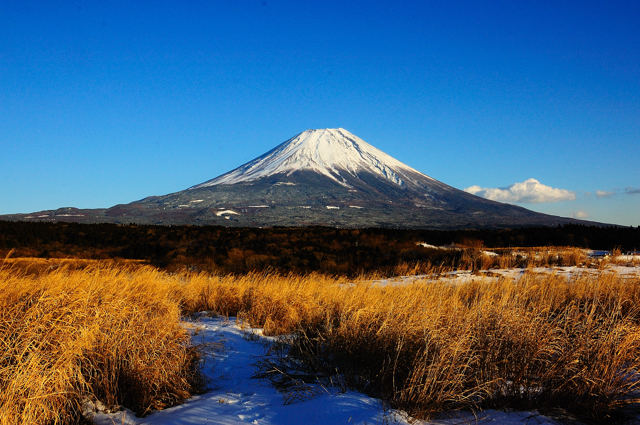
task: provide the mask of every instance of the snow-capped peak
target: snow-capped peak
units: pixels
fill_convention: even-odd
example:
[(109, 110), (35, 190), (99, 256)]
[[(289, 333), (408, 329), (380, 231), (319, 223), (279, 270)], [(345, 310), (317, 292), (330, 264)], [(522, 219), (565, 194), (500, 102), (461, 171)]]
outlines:
[(346, 130), (339, 128), (337, 129), (327, 129), (307, 130), (286, 141), (267, 153), (233, 170), (214, 179), (192, 187), (193, 189), (222, 184), (233, 184), (250, 181), (278, 174), (290, 175), (298, 171), (313, 171), (323, 175), (344, 186), (350, 187), (344, 177), (358, 177), (358, 173), (368, 172), (403, 186), (408, 181), (413, 181), (412, 174), (430, 178), (379, 150)]

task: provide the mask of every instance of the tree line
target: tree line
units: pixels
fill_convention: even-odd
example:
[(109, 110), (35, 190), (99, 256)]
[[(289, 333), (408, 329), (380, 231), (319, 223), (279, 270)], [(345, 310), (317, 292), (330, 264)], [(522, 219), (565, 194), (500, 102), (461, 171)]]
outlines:
[(185, 268), (221, 273), (244, 273), (257, 270), (270, 270), (282, 273), (306, 273), (314, 271), (331, 274), (354, 275), (373, 272), (393, 274), (399, 265), (424, 264), (455, 266), (461, 255), (460, 251), (430, 249), (417, 244), (424, 243), (438, 246), (454, 244), (491, 248), (552, 246), (566, 246), (608, 250), (619, 247), (623, 252), (640, 248), (640, 227), (565, 225), (554, 227), (537, 227), (506, 229), (450, 230), (414, 230), (381, 228), (361, 229), (342, 229), (326, 227), (267, 228), (237, 228), (217, 226), (175, 226), (96, 224), (0, 221), (0, 254), (31, 257), (100, 259), (115, 258), (144, 260), (156, 266), (170, 270)]

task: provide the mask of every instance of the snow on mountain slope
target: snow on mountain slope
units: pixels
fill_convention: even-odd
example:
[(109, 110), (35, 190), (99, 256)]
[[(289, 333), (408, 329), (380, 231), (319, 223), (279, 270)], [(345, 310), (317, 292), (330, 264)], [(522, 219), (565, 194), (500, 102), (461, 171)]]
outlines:
[(344, 129), (328, 129), (308, 130), (290, 139), (263, 155), (221, 176), (190, 188), (194, 189), (223, 184), (233, 184), (251, 181), (279, 174), (290, 175), (298, 171), (314, 171), (346, 187), (351, 187), (345, 178), (350, 176), (357, 178), (359, 173), (370, 173), (401, 186), (409, 182), (416, 183), (416, 178), (433, 179), (406, 165), (376, 148)]

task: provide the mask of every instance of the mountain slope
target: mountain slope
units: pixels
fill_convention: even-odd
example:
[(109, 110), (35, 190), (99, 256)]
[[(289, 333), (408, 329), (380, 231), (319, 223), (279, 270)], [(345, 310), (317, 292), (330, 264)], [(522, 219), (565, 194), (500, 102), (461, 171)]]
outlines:
[(315, 172), (347, 187), (352, 188), (344, 177), (357, 178), (359, 173), (368, 173), (403, 186), (409, 183), (417, 184), (416, 178), (434, 180), (404, 164), (343, 129), (308, 130), (286, 141), (272, 150), (240, 167), (207, 182), (195, 186), (191, 189), (214, 186), (220, 184), (235, 184), (281, 174), (288, 176), (302, 170)]
[(485, 227), (507, 227), (540, 225), (549, 226), (568, 223), (589, 223), (583, 221), (540, 214), (517, 206), (490, 201), (451, 187), (404, 164), (343, 129), (308, 130), (288, 140), (261, 156), (225, 174), (182, 191), (162, 196), (152, 196), (139, 201), (100, 210), (63, 210), (37, 213), (12, 219), (100, 222), (183, 224), (217, 224), (237, 226), (293, 226), (320, 225), (344, 227), (470, 228)]

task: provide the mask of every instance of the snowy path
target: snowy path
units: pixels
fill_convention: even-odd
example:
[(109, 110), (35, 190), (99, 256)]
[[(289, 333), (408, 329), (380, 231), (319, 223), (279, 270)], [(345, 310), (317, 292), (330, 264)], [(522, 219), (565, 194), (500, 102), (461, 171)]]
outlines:
[[(155, 425), (178, 424), (182, 425), (211, 424), (234, 425), (241, 424), (276, 425), (377, 424), (409, 424), (408, 418), (396, 411), (384, 409), (380, 401), (357, 392), (322, 394), (305, 401), (284, 405), (282, 395), (262, 381), (250, 378), (254, 371), (253, 365), (259, 357), (265, 355), (265, 344), (270, 339), (263, 337), (246, 338), (246, 332), (237, 327), (233, 319), (229, 322), (219, 318), (202, 317), (195, 325), (194, 343), (224, 343), (224, 349), (211, 347), (205, 369), (216, 388), (205, 394), (193, 397), (183, 404), (163, 411), (156, 412), (144, 418), (137, 418), (129, 411), (112, 414), (97, 413), (93, 421), (99, 425), (138, 425), (142, 424)], [(548, 418), (529, 412), (509, 413), (490, 411), (478, 418), (480, 423), (519, 424), (557, 424)], [(417, 425), (438, 424), (447, 425), (475, 423), (475, 417), (466, 413), (457, 413), (448, 418), (428, 422), (418, 421), (412, 422)], [(259, 330), (254, 330), (255, 335), (260, 335)]]
[[(214, 389), (205, 394), (193, 397), (181, 405), (151, 414), (144, 418), (136, 418), (130, 410), (113, 414), (97, 413), (93, 420), (98, 425), (145, 425), (248, 424), (264, 425), (333, 424), (395, 424), (408, 425), (410, 419), (400, 412), (385, 409), (380, 401), (357, 392), (340, 393), (336, 390), (330, 393), (324, 392), (311, 399), (285, 405), (283, 396), (264, 381), (250, 378), (255, 370), (253, 365), (265, 354), (271, 339), (263, 336), (259, 329), (243, 330), (236, 326), (235, 319), (227, 320), (203, 316), (195, 322), (188, 324), (194, 331), (193, 342), (212, 345), (206, 357), (205, 373), (212, 380)], [(486, 423), (514, 425), (545, 424), (558, 424), (549, 418), (533, 412), (510, 412), (484, 411), (477, 417), (469, 413), (452, 412), (447, 418), (428, 421), (412, 421), (416, 425), (446, 425)], [(452, 272), (439, 277), (440, 281), (455, 283), (467, 282), (476, 279), (496, 279), (500, 276), (517, 278), (524, 273), (523, 269), (491, 270), (490, 276), (480, 276), (464, 271)], [(576, 275), (598, 273), (602, 271), (575, 267), (528, 269), (534, 273), (554, 273), (568, 278)], [(389, 279), (383, 279), (373, 282), (379, 284), (410, 284), (420, 280), (430, 280), (435, 276), (405, 276)], [(640, 267), (609, 266), (608, 270), (628, 278), (637, 278), (640, 274)]]

